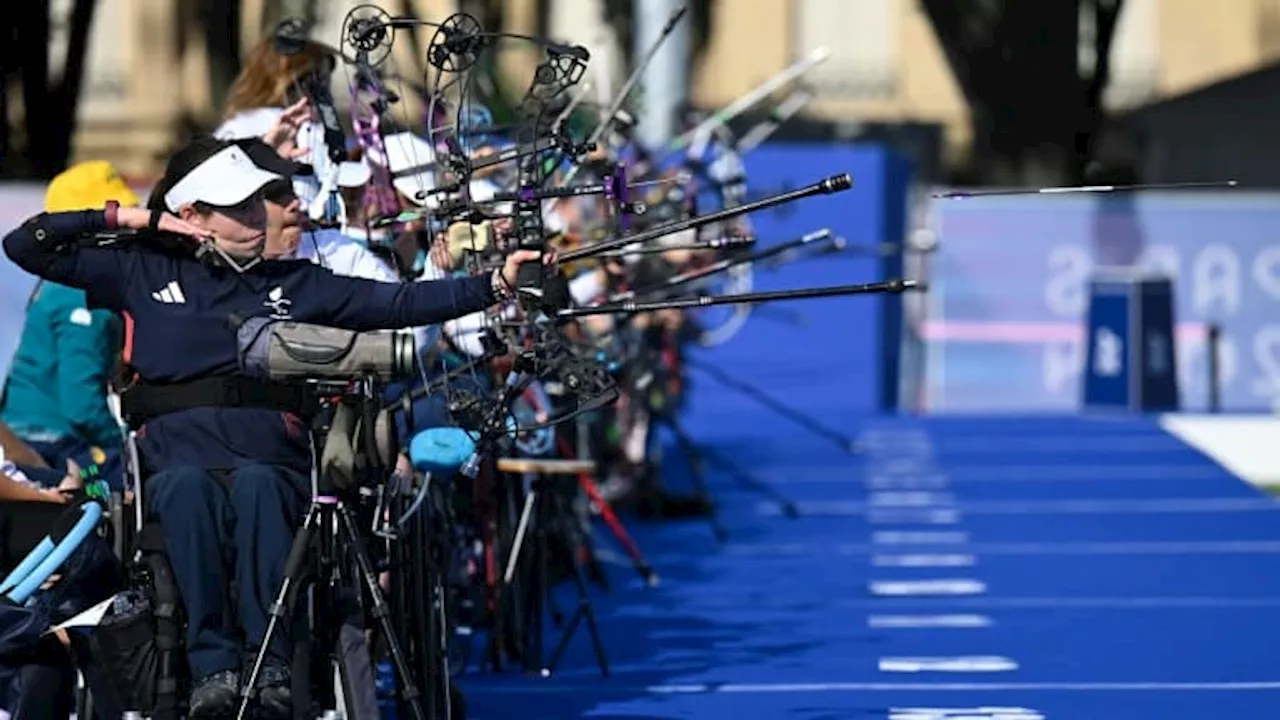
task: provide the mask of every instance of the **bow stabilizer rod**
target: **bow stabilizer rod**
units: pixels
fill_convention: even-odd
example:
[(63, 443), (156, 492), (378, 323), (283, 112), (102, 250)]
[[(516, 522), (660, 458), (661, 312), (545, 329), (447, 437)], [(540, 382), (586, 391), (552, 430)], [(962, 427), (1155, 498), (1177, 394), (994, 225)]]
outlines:
[(693, 297), (651, 302), (637, 302), (631, 301), (578, 308), (566, 308), (555, 312), (558, 318), (568, 318), (606, 314), (627, 314), (732, 304), (740, 304), (867, 294), (898, 294), (911, 290), (924, 290), (926, 286), (918, 281), (897, 278), (887, 281), (850, 285), (780, 291), (771, 291), (714, 296), (705, 295)]
[(843, 173), (827, 178), (811, 185), (764, 198), (745, 204), (726, 208), (695, 217), (652, 228), (643, 232), (619, 237), (558, 255), (557, 261), (561, 263), (591, 257), (635, 243), (647, 242), (670, 234), (704, 226), (782, 204), (817, 195), (831, 194), (849, 190), (854, 182), (849, 174)]

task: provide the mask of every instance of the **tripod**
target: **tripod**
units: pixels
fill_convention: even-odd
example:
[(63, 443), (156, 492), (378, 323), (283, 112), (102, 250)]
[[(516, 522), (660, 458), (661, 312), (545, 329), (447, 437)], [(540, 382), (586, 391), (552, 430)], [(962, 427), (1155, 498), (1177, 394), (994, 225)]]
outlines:
[[(504, 585), (511, 586), (531, 529), (533, 565), (531, 581), (525, 587), (527, 598), (526, 610), (529, 626), (524, 654), (526, 670), (534, 670), (544, 677), (549, 677), (562, 658), (579, 626), (586, 624), (596, 661), (602, 675), (608, 677), (610, 673), (606, 652), (599, 633), (585, 578), (577, 556), (581, 538), (566, 497), (566, 489), (555, 487), (553, 476), (533, 474), (524, 499), (503, 578)], [(544, 663), (544, 616), (546, 608), (552, 605), (552, 587), (548, 565), (550, 560), (553, 523), (562, 526), (561, 536), (568, 553), (568, 573), (575, 589), (577, 603), (549, 659)]]
[[(268, 625), (248, 678), (243, 683), (237, 720), (244, 720), (269, 648), (281, 625), (298, 605), (299, 594), (313, 562), (317, 567), (310, 583), (317, 591), (314, 595), (317, 616), (332, 621), (345, 578), (343, 573), (353, 565), (357, 579), (372, 605), (372, 611), (400, 681), (402, 699), (415, 720), (428, 720), (410, 666), (391, 620), (391, 610), (379, 586), (377, 572), (340, 488), (358, 488), (362, 476), (378, 477), (381, 465), (375, 429), (382, 388), (373, 375), (366, 375), (357, 385), (359, 391), (345, 396), (334, 415), (326, 445), (335, 448), (333, 459), (326, 453), (318, 489), (297, 532), (284, 568), (284, 579), (269, 612)], [(339, 674), (346, 679), (346, 665), (337, 648), (339, 632), (330, 621), (315, 628), (324, 635), (321, 646), (339, 657)], [(355, 443), (353, 408), (358, 408), (362, 438)], [(349, 706), (352, 694), (342, 693)], [(352, 708), (347, 708), (349, 718), (356, 716)], [(332, 676), (327, 672), (320, 672), (326, 680)]]
[(317, 544), (321, 574), (326, 574), (331, 593), (339, 584), (343, 543), (347, 554), (354, 561), (365, 590), (373, 603), (373, 611), (402, 685), (402, 695), (416, 720), (427, 720), (406, 658), (391, 624), (390, 611), (379, 586), (377, 576), (362, 539), (349, 510), (339, 498), (331, 495), (320, 495), (315, 497), (295, 538), (285, 569), (285, 577), (271, 610), (267, 630), (253, 663), (252, 671), (243, 686), (237, 720), (244, 720), (256, 681), (265, 662), (267, 649), (297, 599), (295, 591), (301, 584), (307, 569), (306, 562)]

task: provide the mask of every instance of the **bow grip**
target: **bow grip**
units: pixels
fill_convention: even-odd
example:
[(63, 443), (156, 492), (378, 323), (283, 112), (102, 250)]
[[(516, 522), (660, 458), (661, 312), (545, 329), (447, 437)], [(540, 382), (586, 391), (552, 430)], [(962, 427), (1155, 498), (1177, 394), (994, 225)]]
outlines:
[(527, 310), (541, 310), (550, 314), (567, 307), (569, 303), (568, 281), (555, 266), (548, 267), (537, 262), (526, 262), (520, 266), (517, 276), (516, 291), (522, 306)]

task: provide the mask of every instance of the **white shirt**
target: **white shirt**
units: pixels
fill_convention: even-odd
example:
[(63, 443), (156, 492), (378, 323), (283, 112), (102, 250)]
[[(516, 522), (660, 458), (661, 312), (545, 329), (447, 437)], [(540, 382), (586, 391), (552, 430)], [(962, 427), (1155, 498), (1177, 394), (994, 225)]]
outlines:
[(325, 229), (305, 233), (294, 255), (295, 259), (305, 259), (329, 269), (336, 275), (369, 279), (384, 282), (400, 282), (398, 275), (385, 261), (362, 244), (336, 229)]

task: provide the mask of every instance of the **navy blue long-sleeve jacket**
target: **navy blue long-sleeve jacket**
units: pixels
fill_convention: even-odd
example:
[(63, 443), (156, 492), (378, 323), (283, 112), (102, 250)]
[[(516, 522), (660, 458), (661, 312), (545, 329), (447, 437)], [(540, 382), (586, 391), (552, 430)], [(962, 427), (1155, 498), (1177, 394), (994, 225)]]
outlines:
[[(338, 276), (308, 261), (265, 261), (242, 273), (179, 254), (154, 250), (137, 243), (129, 249), (57, 248), (60, 240), (108, 229), (105, 213), (96, 211), (45, 214), (39, 221), (49, 237), (39, 240), (31, 222), (12, 231), (2, 240), (6, 254), (17, 266), (47, 280), (85, 290), (91, 306), (123, 313), (126, 327), (125, 360), (142, 380), (156, 385), (238, 373), (238, 351), (233, 318), (269, 317), (359, 331), (393, 329), (439, 323), (481, 310), (496, 302), (488, 276), (426, 282), (395, 284)], [(311, 466), (307, 434), (296, 418), (270, 410), (238, 408), (194, 408), (151, 419), (139, 432), (140, 449), (150, 471), (180, 466), (229, 469), (252, 463), (280, 464), (306, 471)]]

